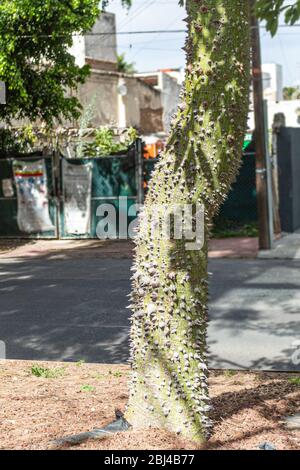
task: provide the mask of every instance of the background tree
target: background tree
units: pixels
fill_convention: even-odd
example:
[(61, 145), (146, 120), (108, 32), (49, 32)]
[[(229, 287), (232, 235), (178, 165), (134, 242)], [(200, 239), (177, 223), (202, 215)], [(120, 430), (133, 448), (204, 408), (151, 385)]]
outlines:
[(132, 74), (136, 73), (135, 64), (136, 63), (131, 63), (127, 62), (125, 57), (125, 53), (123, 53), (117, 56), (117, 68), (119, 72), (128, 74)]
[(284, 100), (296, 100), (300, 99), (300, 91), (299, 87), (284, 87), (283, 90), (283, 96)]
[(266, 21), (267, 30), (274, 36), (276, 34), (281, 16), (283, 16), (286, 24), (293, 25), (299, 20), (300, 14), (300, 0), (292, 2), (288, 2), (285, 0), (257, 0), (256, 4), (256, 8), (257, 16), (262, 20)]
[[(68, 119), (80, 117), (81, 107), (76, 97), (65, 94), (67, 90), (75, 90), (79, 83), (83, 83), (89, 74), (89, 66), (78, 67), (73, 56), (69, 52), (69, 48), (72, 44), (72, 37), (74, 33), (82, 34), (91, 30), (99, 14), (99, 0), (2, 0), (0, 4), (0, 80), (6, 81), (7, 89), (7, 105), (0, 107), (0, 119), (8, 121), (12, 119), (28, 118), (33, 121), (39, 118), (51, 125), (54, 119), (62, 117)], [(131, 0), (122, 0), (122, 4), (129, 6)], [(104, 7), (107, 2), (103, 1), (100, 5)]]

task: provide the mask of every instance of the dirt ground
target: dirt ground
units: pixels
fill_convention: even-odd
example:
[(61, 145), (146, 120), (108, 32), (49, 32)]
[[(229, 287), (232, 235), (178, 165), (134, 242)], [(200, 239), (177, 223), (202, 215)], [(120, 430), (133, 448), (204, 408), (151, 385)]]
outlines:
[[(35, 363), (23, 361), (0, 361), (0, 449), (22, 449), (26, 450), (55, 449), (53, 441), (65, 436), (87, 431), (107, 424), (113, 420), (115, 408), (124, 409), (127, 399), (128, 366), (113, 366), (78, 363)], [(216, 450), (234, 450), (257, 449), (260, 444), (268, 442), (280, 450), (295, 450), (300, 448), (300, 431), (286, 430), (282, 419), (300, 411), (300, 396), (299, 375), (289, 374), (236, 372), (230, 371), (215, 372), (211, 373), (210, 384), (213, 408), (212, 417), (215, 424), (213, 434), (205, 448)], [(196, 449), (195, 444), (179, 439), (176, 435), (156, 429), (146, 429), (142, 431), (131, 430), (102, 440), (90, 440), (77, 446), (67, 447), (71, 449), (126, 450), (167, 450)]]

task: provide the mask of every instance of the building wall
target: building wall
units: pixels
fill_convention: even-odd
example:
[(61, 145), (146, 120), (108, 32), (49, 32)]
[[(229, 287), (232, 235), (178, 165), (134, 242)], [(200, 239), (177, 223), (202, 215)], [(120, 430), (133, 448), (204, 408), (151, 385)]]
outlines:
[(300, 127), (300, 100), (293, 100), (289, 101), (271, 102), (268, 102), (268, 110), (269, 124), (272, 124), (275, 114), (279, 113), (283, 113), (285, 115), (286, 123), (286, 127)]
[(168, 102), (168, 94), (162, 97), (161, 93), (152, 86), (148, 85), (137, 77), (118, 73), (117, 68), (117, 52), (115, 15), (110, 13), (102, 13), (92, 30), (92, 35), (87, 35), (83, 37), (74, 36), (74, 43), (71, 51), (79, 65), (90, 64), (92, 71), (91, 75), (87, 80), (85, 84), (80, 86), (78, 92), (78, 97), (84, 108), (89, 110), (93, 116), (89, 124), (96, 127), (107, 125), (121, 127), (119, 128), (133, 126), (137, 128), (144, 134), (164, 131), (163, 118), (167, 119), (163, 110), (163, 104)]
[(83, 67), (86, 63), (85, 58), (85, 37), (81, 36), (74, 36), (73, 39), (73, 44), (69, 51), (75, 58), (75, 62), (79, 67)]
[(263, 80), (264, 95), (264, 99), (271, 101), (283, 101), (283, 75), (282, 66), (274, 63), (269, 64), (262, 64)]
[[(70, 52), (74, 55), (76, 63), (80, 66), (88, 63), (91, 67), (91, 74), (83, 85), (79, 85), (78, 90), (71, 94), (76, 94), (83, 107), (83, 117), (89, 116), (87, 125), (92, 127), (109, 126), (122, 128), (131, 126), (136, 127), (143, 135), (167, 132), (169, 128), (170, 117), (177, 105), (177, 98), (180, 88), (175, 79), (162, 72), (158, 72), (160, 83), (158, 88), (146, 83), (137, 76), (117, 73), (117, 52), (115, 15), (110, 13), (102, 13), (92, 30), (91, 35), (79, 36), (74, 36)], [(66, 121), (61, 124), (66, 127), (79, 127), (81, 121)]]
[[(99, 126), (110, 125), (120, 127), (127, 127), (132, 126), (138, 128), (140, 132), (144, 134), (160, 132), (164, 132), (163, 119), (163, 110), (161, 96), (160, 92), (149, 86), (136, 77), (115, 72), (93, 70), (85, 84), (80, 86), (78, 93), (78, 97), (84, 108), (90, 107), (92, 111), (93, 116), (90, 123), (93, 126)], [(125, 86), (126, 94), (122, 97), (119, 90), (121, 85)]]
[(115, 15), (111, 13), (102, 13), (99, 19), (95, 24), (92, 30), (92, 34), (98, 34), (94, 36), (90, 35), (85, 36), (85, 53), (87, 58), (91, 58), (97, 60), (110, 62), (115, 63), (117, 62), (117, 54), (116, 31), (116, 26)]
[(135, 75), (138, 77), (150, 86), (152, 86), (156, 89), (161, 92), (161, 102), (163, 109), (163, 127), (165, 132), (168, 133), (170, 129), (171, 119), (177, 108), (179, 101), (179, 97), (181, 86), (178, 82), (176, 78), (171, 76), (170, 74), (165, 71), (158, 71), (156, 72), (152, 72), (141, 74)]
[[(268, 101), (267, 106), (268, 104), (268, 124), (269, 128), (271, 128), (274, 120), (274, 116), (279, 113), (283, 113), (285, 115), (286, 125), (288, 127), (293, 127), (300, 128), (300, 100), (292, 100), (290, 101), (281, 101), (277, 102), (273, 101)], [(254, 113), (250, 111), (249, 115), (248, 126), (252, 131), (255, 127), (254, 120)]]
[(127, 126), (132, 126), (137, 127), (145, 134), (158, 132), (162, 132), (164, 130), (163, 123), (163, 112), (160, 92), (149, 86), (139, 79), (135, 77), (131, 77), (127, 76), (125, 80), (128, 92), (127, 95), (123, 98), (126, 109), (126, 116)]
[(100, 73), (97, 71), (93, 71), (87, 80), (86, 83), (80, 86), (78, 92), (78, 97), (85, 111), (89, 108), (91, 111), (92, 118), (89, 124), (93, 127), (106, 126), (104, 125), (114, 126), (118, 126), (118, 102), (117, 98), (118, 78), (117, 76), (110, 74)]
[(170, 131), (172, 116), (176, 111), (179, 103), (179, 96), (181, 87), (178, 83), (175, 78), (172, 78), (168, 73), (162, 73), (161, 77), (162, 83), (161, 94), (162, 92), (162, 103), (164, 111), (163, 112), (163, 119), (166, 133)]
[(176, 80), (179, 85), (182, 85), (185, 79), (185, 69), (183, 66), (182, 68), (172, 69), (164, 69), (160, 71), (164, 72)]
[(92, 29), (91, 33), (84, 36), (73, 36), (73, 45), (70, 50), (70, 51), (75, 58), (77, 65), (82, 66), (87, 63), (88, 63), (94, 68), (110, 70), (117, 70), (117, 53), (116, 30), (116, 26), (115, 15), (111, 13), (102, 13)]

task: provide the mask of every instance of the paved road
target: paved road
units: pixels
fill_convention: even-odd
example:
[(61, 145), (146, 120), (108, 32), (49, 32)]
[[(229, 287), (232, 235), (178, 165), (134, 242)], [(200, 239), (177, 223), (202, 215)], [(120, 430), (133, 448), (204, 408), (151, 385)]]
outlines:
[[(128, 279), (131, 261), (127, 259), (89, 259), (52, 260), (32, 259), (1, 259), (0, 264), (0, 339), (6, 342), (7, 357), (11, 359), (52, 360), (100, 362), (115, 363), (126, 361), (128, 352), (129, 311), (125, 308), (130, 287)], [(211, 321), (209, 329), (210, 359), (211, 368), (249, 368), (279, 370), (300, 370), (300, 365), (293, 364), (291, 357), (294, 351), (292, 343), (300, 338), (300, 261), (264, 260), (214, 260), (210, 262), (211, 278)]]

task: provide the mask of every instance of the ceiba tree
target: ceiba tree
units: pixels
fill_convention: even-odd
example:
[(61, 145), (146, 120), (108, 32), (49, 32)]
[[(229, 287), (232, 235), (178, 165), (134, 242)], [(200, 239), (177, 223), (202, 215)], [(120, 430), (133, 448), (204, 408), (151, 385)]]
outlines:
[[(250, 8), (255, 5), (255, 1), (235, 0), (186, 0), (188, 34), (185, 47), (187, 62), (185, 80), (177, 113), (174, 118), (166, 149), (155, 169), (140, 219), (138, 234), (136, 238), (136, 254), (133, 269), (133, 287), (130, 307), (133, 311), (131, 333), (131, 376), (129, 401), (125, 415), (130, 424), (136, 427), (161, 427), (198, 442), (205, 440), (211, 429), (206, 348), (208, 287), (207, 256), (208, 227), (227, 195), (236, 177), (241, 161), (242, 148), (247, 122), (250, 81)], [(158, 207), (168, 208), (175, 204), (195, 206), (203, 204), (205, 211), (205, 242), (202, 250), (186, 251), (186, 240), (162, 239), (159, 224), (153, 229), (149, 221)], [(257, 4), (257, 11), (260, 17), (266, 19), (268, 29), (275, 35), (280, 13), (286, 9), (286, 22), (294, 22), (300, 15), (300, 1), (286, 7), (283, 1), (260, 0)]]
[[(125, 417), (133, 426), (142, 427), (149, 426), (162, 427), (196, 441), (202, 441), (208, 436), (211, 425), (209, 413), (208, 373), (206, 347), (208, 286), (207, 275), (207, 252), (208, 226), (224, 200), (237, 173), (241, 160), (241, 151), (247, 123), (250, 71), (249, 8), (246, 0), (188, 0), (186, 4), (188, 33), (185, 47), (187, 59), (186, 76), (178, 110), (174, 118), (166, 149), (157, 166), (151, 181), (139, 227), (134, 268), (132, 297), (131, 362), (132, 369), (129, 401)], [(175, 205), (205, 206), (205, 242), (202, 250), (186, 251), (186, 240), (164, 239), (147, 223), (143, 223), (143, 219), (149, 220), (158, 206)]]
[[(208, 289), (207, 272), (207, 254), (208, 226), (226, 197), (240, 165), (242, 144), (247, 121), (250, 72), (249, 5), (256, 2), (244, 0), (186, 0), (188, 36), (185, 47), (187, 59), (186, 76), (177, 113), (174, 118), (166, 149), (154, 173), (140, 221), (133, 272), (131, 347), (131, 376), (129, 401), (125, 416), (132, 425), (138, 427), (156, 426), (162, 427), (201, 443), (210, 433), (208, 378), (206, 351), (206, 332)], [(62, 2), (55, 0), (3, 0), (0, 7), (0, 78), (8, 82), (8, 106), (1, 109), (2, 118), (23, 117), (40, 118), (51, 124), (54, 117), (77, 117), (80, 110), (79, 101), (65, 95), (66, 87), (73, 88), (87, 77), (88, 68), (79, 69), (68, 52), (74, 31), (83, 33), (91, 28), (98, 15), (98, 0), (70, 0)], [(159, 228), (154, 229), (147, 223), (156, 207), (169, 207), (175, 204), (194, 207), (201, 204), (205, 212), (205, 242), (201, 250), (186, 251), (186, 240), (162, 239)], [(286, 21), (293, 24), (300, 16), (300, 0), (288, 5), (282, 0), (257, 0), (258, 16), (266, 20), (268, 29), (275, 35), (280, 14), (284, 12)], [(120, 0), (124, 6), (131, 6), (131, 0)], [(110, 2), (103, 0), (101, 4), (104, 8)]]

